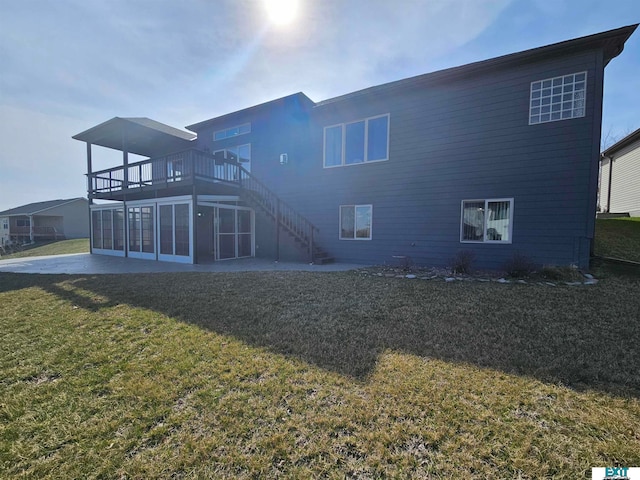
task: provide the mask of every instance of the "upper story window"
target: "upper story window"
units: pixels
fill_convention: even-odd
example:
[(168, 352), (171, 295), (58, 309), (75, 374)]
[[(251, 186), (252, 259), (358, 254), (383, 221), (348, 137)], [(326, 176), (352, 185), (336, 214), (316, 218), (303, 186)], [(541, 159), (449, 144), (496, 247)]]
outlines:
[(586, 85), (586, 72), (572, 74), (538, 81), (531, 82), (529, 125), (581, 117), (585, 117)]
[(17, 219), (16, 220), (16, 226), (19, 227), (30, 227), (31, 225), (30, 218), (19, 218)]
[(513, 218), (513, 199), (505, 199), (469, 200), (462, 201), (461, 225), (461, 242), (479, 242), (502, 243), (511, 243)]
[(231, 153), (233, 158), (239, 163), (244, 164), (251, 162), (251, 144), (245, 144), (243, 145), (235, 146), (220, 150), (214, 151), (214, 155), (218, 152), (225, 151)]
[(377, 161), (383, 161), (388, 159), (389, 132), (389, 113), (381, 116), (373, 117), (349, 123), (330, 126), (324, 128), (324, 168), (359, 164)]
[(241, 125), (221, 130), (215, 131), (214, 134), (214, 141), (222, 140), (227, 138), (231, 138), (239, 135), (246, 134), (251, 132), (251, 123), (246, 123)]

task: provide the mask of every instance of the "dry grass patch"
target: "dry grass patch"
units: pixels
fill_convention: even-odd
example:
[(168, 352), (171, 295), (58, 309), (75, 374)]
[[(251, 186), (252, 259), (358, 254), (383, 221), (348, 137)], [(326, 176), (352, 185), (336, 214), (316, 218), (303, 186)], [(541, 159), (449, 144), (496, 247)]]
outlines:
[(32, 245), (27, 245), (23, 247), (23, 250), (9, 255), (2, 256), (2, 259), (8, 259), (41, 256), (56, 255), (82, 253), (89, 253), (89, 238), (81, 238), (79, 239), (74, 239), (46, 242), (39, 242)]
[(353, 272), (334, 274), (278, 273), (87, 276), (48, 276), (0, 274), (3, 340), (0, 346), (0, 477), (72, 478), (87, 477), (153, 478), (184, 477), (241, 478), (369, 478), (392, 477), (433, 478), (584, 478), (592, 465), (640, 464), (640, 360), (637, 349), (623, 347), (640, 341), (638, 318), (639, 279), (611, 277), (591, 287), (552, 287), (372, 278)]

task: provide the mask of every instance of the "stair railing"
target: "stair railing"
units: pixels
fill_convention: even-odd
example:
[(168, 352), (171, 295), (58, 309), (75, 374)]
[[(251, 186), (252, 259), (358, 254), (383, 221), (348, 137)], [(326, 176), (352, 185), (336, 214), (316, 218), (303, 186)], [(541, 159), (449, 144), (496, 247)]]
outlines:
[(313, 261), (314, 249), (314, 231), (320, 230), (305, 217), (299, 213), (292, 207), (281, 199), (265, 185), (257, 179), (241, 166), (237, 165), (239, 175), (238, 175), (240, 186), (243, 190), (253, 197), (253, 200), (256, 202), (273, 217), (277, 225), (281, 226), (290, 233), (305, 246), (311, 262)]

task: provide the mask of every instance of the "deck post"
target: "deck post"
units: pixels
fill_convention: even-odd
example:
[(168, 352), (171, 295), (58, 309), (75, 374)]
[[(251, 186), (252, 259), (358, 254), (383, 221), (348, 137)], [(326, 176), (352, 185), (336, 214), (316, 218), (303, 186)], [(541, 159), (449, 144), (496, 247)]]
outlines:
[(93, 198), (92, 185), (92, 144), (88, 142), (86, 143), (87, 159), (87, 184), (88, 200), (90, 206)]
[(123, 163), (123, 188), (124, 190), (128, 189), (129, 180), (128, 163), (128, 153), (127, 136), (127, 132), (123, 127), (122, 132), (122, 141)]
[(314, 228), (312, 225), (310, 228), (309, 251), (309, 262), (313, 264), (313, 258), (314, 238)]
[(192, 242), (193, 250), (193, 263), (196, 264), (198, 263), (197, 234), (198, 226), (198, 214), (197, 193), (196, 186), (194, 182), (192, 193), (193, 215), (192, 214), (193, 230)]
[(93, 252), (93, 241), (92, 215), (91, 206), (93, 202), (93, 190), (92, 167), (92, 146), (90, 142), (86, 142), (87, 160), (87, 194), (88, 204), (89, 226), (89, 253), (92, 254)]
[(275, 259), (277, 263), (280, 259), (280, 201), (279, 197), (276, 197), (275, 219), (276, 227), (276, 257)]

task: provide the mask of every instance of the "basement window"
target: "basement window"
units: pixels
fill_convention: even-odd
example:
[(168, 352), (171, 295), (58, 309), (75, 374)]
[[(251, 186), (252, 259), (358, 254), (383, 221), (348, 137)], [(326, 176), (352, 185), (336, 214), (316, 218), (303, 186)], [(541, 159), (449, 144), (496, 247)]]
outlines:
[(342, 240), (371, 240), (372, 236), (372, 205), (345, 205), (340, 207), (340, 233), (339, 238)]

